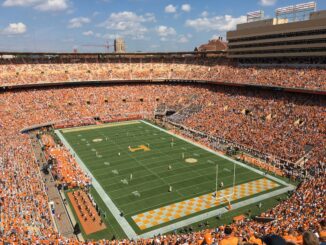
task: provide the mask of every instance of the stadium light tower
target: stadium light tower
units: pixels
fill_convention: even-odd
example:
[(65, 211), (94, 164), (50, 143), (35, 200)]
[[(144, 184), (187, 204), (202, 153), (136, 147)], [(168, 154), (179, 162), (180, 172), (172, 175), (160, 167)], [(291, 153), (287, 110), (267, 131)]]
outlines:
[(247, 13), (247, 21), (248, 23), (251, 22), (259, 21), (264, 19), (264, 11), (260, 10), (256, 11)]
[(282, 19), (288, 19), (289, 22), (300, 21), (302, 21), (308, 19), (311, 12), (315, 12), (317, 8), (317, 5), (315, 1), (311, 1), (311, 2), (304, 3), (283, 7), (275, 9), (275, 13), (277, 20)]

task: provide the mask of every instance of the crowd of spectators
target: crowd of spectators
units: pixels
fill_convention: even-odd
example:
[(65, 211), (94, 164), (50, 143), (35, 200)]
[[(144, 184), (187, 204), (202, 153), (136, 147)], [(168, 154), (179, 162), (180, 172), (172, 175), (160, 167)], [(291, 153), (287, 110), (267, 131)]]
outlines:
[[(155, 109), (163, 104), (168, 108), (178, 108), (190, 105), (201, 105), (201, 109), (183, 118), (181, 122), (190, 127), (208, 134), (226, 138), (232, 141), (293, 162), (306, 154), (305, 145), (311, 145), (312, 149), (305, 167), (309, 169), (314, 168), (313, 176), (307, 177), (289, 199), (282, 202), (274, 208), (260, 215), (275, 218), (274, 222), (263, 224), (250, 220), (246, 220), (228, 227), (221, 227), (217, 230), (206, 230), (184, 234), (161, 235), (150, 239), (141, 239), (137, 241), (111, 241), (110, 244), (187, 244), (227, 244), (220, 241), (231, 236), (253, 242), (259, 236), (275, 233), (283, 236), (288, 239), (292, 235), (296, 238), (295, 242), (301, 244), (303, 231), (310, 230), (319, 235), (321, 239), (325, 239), (325, 164), (326, 124), (325, 97), (281, 93), (206, 85), (175, 85), (135, 84), (89, 87), (51, 88), (28, 90), (10, 90), (0, 94), (0, 242), (20, 243), (77, 244), (76, 240), (62, 237), (55, 230), (48, 207), (48, 197), (39, 171), (41, 167), (35, 160), (28, 136), (20, 133), (20, 129), (49, 122), (64, 122), (93, 117), (111, 118), (110, 115), (145, 115), (153, 118)], [(98, 243), (105, 244), (104, 240)]]
[[(82, 189), (91, 185), (91, 179), (81, 168), (78, 164), (75, 159), (67, 149), (57, 144), (51, 135), (42, 132), (41, 139), (43, 153), (47, 162), (44, 166), (46, 169), (51, 171), (57, 184), (69, 189), (78, 188)], [(78, 121), (73, 123), (68, 125), (74, 125), (81, 126), (85, 125), (85, 121)], [(88, 120), (86, 121), (92, 124), (92, 121)]]
[(91, 184), (91, 180), (89, 176), (87, 176), (78, 164), (73, 156), (69, 152), (66, 148), (59, 146), (48, 149), (48, 153), (55, 162), (52, 169), (53, 173), (55, 177), (60, 183), (69, 188), (77, 188), (75, 187), (83, 188)]
[(101, 63), (64, 63), (60, 64), (56, 63), (50, 64), (4, 64), (0, 65), (0, 85), (4, 86), (22, 84), (29, 84), (58, 82), (95, 81), (128, 80), (153, 80), (157, 79), (162, 80), (168, 79), (181, 80), (192, 80), (231, 83), (274, 86), (315, 90), (326, 90), (326, 70), (322, 69), (309, 67), (303, 68), (295, 68), (291, 67), (285, 68), (261, 67), (254, 66), (248, 67), (230, 65), (210, 59), (189, 58), (184, 60), (157, 61), (153, 62), (149, 60), (115, 60), (115, 62)]
[[(190, 106), (200, 105), (202, 109), (191, 114), (180, 116), (178, 122), (194, 130), (231, 141), (257, 150), (262, 153), (284, 159), (293, 163), (298, 161), (302, 157), (306, 155), (307, 146), (313, 146), (312, 155), (310, 159), (306, 164), (317, 164), (320, 160), (326, 161), (324, 147), (326, 143), (324, 135), (326, 131), (325, 110), (325, 98), (315, 96), (293, 96), (293, 94), (277, 94), (265, 91), (243, 90), (232, 88), (223, 88), (201, 87), (196, 90), (201, 94), (192, 101)], [(181, 113), (190, 111), (183, 109)]]
[(12, 243), (43, 240), (49, 239), (55, 241), (59, 236), (54, 230), (48, 204), (49, 200), (47, 196), (45, 187), (39, 172), (39, 168), (34, 161), (34, 157), (30, 145), (29, 138), (25, 135), (14, 136), (12, 131), (1, 128), (0, 139), (0, 147), (1, 151), (0, 156), (0, 244), (5, 241)]

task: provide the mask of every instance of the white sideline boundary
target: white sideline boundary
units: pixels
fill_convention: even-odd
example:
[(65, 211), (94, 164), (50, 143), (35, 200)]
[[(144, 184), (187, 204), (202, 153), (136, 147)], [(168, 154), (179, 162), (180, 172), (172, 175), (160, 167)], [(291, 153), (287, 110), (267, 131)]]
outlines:
[[(73, 149), (59, 130), (55, 130), (55, 132), (66, 147), (75, 158), (82, 168), (92, 179), (93, 186), (99, 194), (105, 204), (119, 224), (129, 239), (145, 238), (149, 238), (159, 234), (163, 234), (203, 220), (211, 218), (228, 212), (228, 209), (224, 207), (194, 216), (154, 230), (138, 235), (133, 229), (126, 218), (120, 216), (120, 211), (102, 187), (94, 177), (75, 151)], [(265, 172), (259, 170), (214, 151), (205, 146), (193, 142), (179, 135), (170, 132), (148, 122), (147, 121), (139, 120), (141, 122), (154, 128), (180, 139), (220, 157), (232, 162), (240, 166), (248, 169), (254, 172), (285, 186), (286, 187), (270, 192), (232, 204), (233, 209), (237, 209), (287, 192), (295, 189), (295, 186), (282, 180), (268, 174), (265, 175)]]
[(78, 163), (87, 174), (91, 177), (93, 186), (100, 196), (105, 204), (112, 214), (123, 230), (129, 239), (134, 239), (138, 238), (138, 236), (125, 218), (120, 216), (120, 212), (119, 210), (108, 195), (107, 194), (102, 187), (94, 177), (75, 151), (73, 149), (70, 145), (66, 140), (59, 130), (55, 130), (55, 132), (63, 143), (74, 157)]

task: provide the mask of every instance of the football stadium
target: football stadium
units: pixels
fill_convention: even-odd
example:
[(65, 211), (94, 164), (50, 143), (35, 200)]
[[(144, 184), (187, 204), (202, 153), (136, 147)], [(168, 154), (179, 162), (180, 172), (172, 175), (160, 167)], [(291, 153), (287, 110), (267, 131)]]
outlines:
[[(145, 51), (128, 51), (123, 36), (131, 44), (130, 31), (137, 31), (137, 38), (154, 43), (152, 39), (144, 37), (151, 30), (146, 24), (160, 22), (159, 15), (128, 12), (112, 13), (105, 23), (111, 29), (122, 35), (114, 39), (114, 51), (110, 51), (111, 45), (81, 44), (90, 52), (51, 52), (6, 50), (22, 33), (28, 40), (28, 29), (22, 22), (10, 24), (7, 28), (0, 29), (0, 62), (0, 244), (112, 244), (287, 245), (317, 245), (326, 243), (326, 165), (326, 10), (318, 10), (317, 2), (297, 3), (285, 7), (276, 1), (258, 0), (256, 6), (268, 11), (275, 5), (273, 12), (255, 11), (238, 18), (231, 28), (223, 29), (226, 41), (221, 36), (197, 47), (192, 51), (171, 50)], [(27, 8), (29, 13), (43, 13), (65, 10), (70, 15), (79, 10), (72, 0), (48, 1), (26, 1), (4, 0), (1, 7), (9, 12), (18, 8)], [(177, 24), (187, 15), (193, 17), (195, 11), (202, 12), (198, 19), (187, 19), (184, 24), (190, 28), (198, 20), (201, 24), (212, 21), (213, 26), (219, 16), (213, 17), (196, 3), (164, 3), (163, 12)], [(71, 33), (92, 23), (102, 12), (97, 11), (92, 18), (80, 17), (70, 19), (67, 28)], [(163, 44), (177, 35), (173, 27), (159, 26), (156, 30)], [(113, 1), (83, 5), (87, 7), (100, 5), (107, 9)], [(96, 34), (89, 30), (82, 35), (95, 38)], [(192, 34), (178, 43), (185, 46), (185, 39), (196, 39)], [(121, 22), (116, 29), (112, 27), (117, 18)], [(57, 13), (46, 18), (58, 18)], [(201, 29), (194, 27), (198, 36)], [(9, 46), (1, 45), (5, 39)], [(100, 47), (104, 52), (93, 51)], [(144, 7), (142, 3), (131, 3)]]

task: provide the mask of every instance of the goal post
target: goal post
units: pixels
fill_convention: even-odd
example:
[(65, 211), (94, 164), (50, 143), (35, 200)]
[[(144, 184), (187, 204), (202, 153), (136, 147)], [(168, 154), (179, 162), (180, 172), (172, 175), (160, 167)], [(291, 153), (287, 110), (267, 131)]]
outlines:
[(231, 205), (231, 201), (232, 197), (233, 196), (235, 192), (236, 169), (236, 165), (234, 162), (233, 177), (232, 187), (229, 188), (232, 188), (232, 192), (229, 194), (221, 196), (218, 197), (217, 192), (218, 194), (218, 169), (219, 171), (217, 163), (216, 165), (216, 169), (215, 186), (215, 202), (217, 202), (219, 200), (225, 200), (227, 201), (229, 206)]
[(218, 181), (218, 164), (216, 164), (216, 174), (215, 189), (215, 200), (217, 200), (217, 195)]

